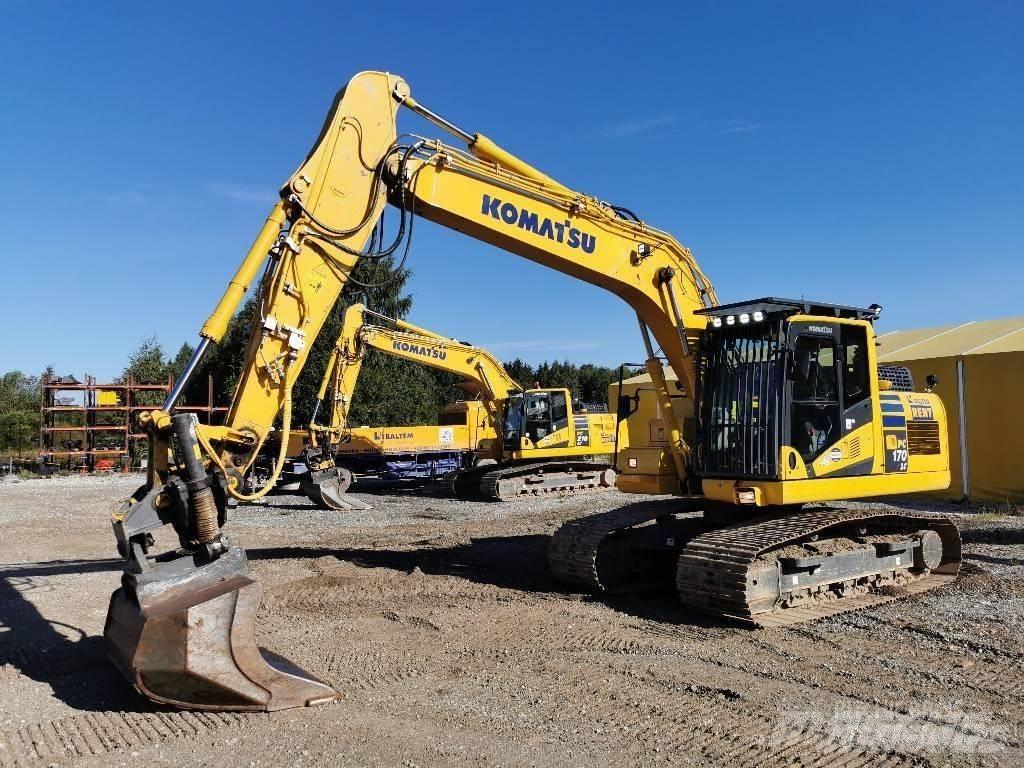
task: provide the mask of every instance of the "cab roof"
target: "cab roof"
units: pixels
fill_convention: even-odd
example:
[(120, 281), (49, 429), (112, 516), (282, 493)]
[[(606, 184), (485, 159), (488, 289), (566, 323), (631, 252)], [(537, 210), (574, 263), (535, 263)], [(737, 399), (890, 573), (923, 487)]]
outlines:
[(866, 308), (812, 301), (803, 299), (798, 300), (773, 297), (766, 297), (757, 299), (727, 304), (696, 311), (695, 314), (713, 317), (721, 317), (746, 313), (760, 312), (770, 316), (786, 316), (797, 314), (873, 321), (881, 311), (881, 307), (876, 305)]

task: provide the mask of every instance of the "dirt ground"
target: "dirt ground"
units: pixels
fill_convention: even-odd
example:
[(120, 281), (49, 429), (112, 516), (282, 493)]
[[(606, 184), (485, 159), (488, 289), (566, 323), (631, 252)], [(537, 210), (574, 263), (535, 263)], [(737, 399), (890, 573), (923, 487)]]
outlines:
[(568, 593), (552, 582), (544, 562), (548, 537), (561, 521), (637, 501), (618, 492), (503, 504), (471, 503), (410, 496), (364, 496), (372, 511), (323, 513), (298, 496), (275, 496), (266, 504), (239, 507), (229, 525), (247, 548), (253, 569), (266, 587), (257, 632), (261, 644), (290, 658), (343, 692), (338, 703), (272, 714), (183, 713), (148, 705), (105, 659), (101, 635), (108, 597), (120, 577), (107, 517), (111, 504), (137, 487), (141, 478), (118, 476), (0, 482), (0, 766), (246, 766), (759, 765), (1020, 765), (1024, 759), (1024, 519), (952, 509), (965, 537), (965, 567), (956, 583), (934, 593), (798, 627), (758, 631), (714, 624), (683, 612), (668, 595), (603, 599)]

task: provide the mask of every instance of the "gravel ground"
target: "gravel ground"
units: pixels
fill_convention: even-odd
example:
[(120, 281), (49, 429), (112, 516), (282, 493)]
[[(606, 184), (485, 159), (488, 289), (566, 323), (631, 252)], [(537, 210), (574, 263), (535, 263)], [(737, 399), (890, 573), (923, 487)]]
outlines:
[[(139, 476), (0, 481), (0, 766), (245, 766), (738, 765), (1021, 765), (1024, 709), (1024, 521), (926, 501), (908, 505), (952, 514), (963, 529), (966, 556), (961, 578), (935, 593), (797, 627), (754, 631), (710, 623), (677, 608), (669, 594), (599, 599), (565, 592), (551, 581), (544, 561), (548, 537), (562, 521), (637, 500), (615, 492), (497, 504), (463, 502), (412, 495), (361, 495), (374, 509), (342, 513), (319, 511), (300, 496), (280, 496), (235, 510), (229, 526), (248, 549), (253, 570), (266, 587), (257, 630), (261, 644), (286, 655), (343, 692), (338, 703), (273, 714), (183, 713), (150, 706), (120, 678), (104, 658), (101, 635), (108, 597), (119, 579), (107, 517), (111, 506), (142, 482)], [(895, 500), (870, 506), (908, 506)]]

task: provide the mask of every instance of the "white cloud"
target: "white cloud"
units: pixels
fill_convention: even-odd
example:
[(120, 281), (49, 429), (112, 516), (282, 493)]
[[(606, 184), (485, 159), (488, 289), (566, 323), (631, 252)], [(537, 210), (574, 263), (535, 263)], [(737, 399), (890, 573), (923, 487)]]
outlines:
[(728, 120), (724, 128), (719, 132), (722, 134), (737, 134), (757, 131), (761, 129), (761, 124), (743, 120)]
[(271, 204), (274, 200), (274, 189), (270, 186), (219, 181), (213, 181), (206, 184), (207, 191), (213, 194), (233, 201), (249, 203), (264, 203)]
[(659, 116), (625, 121), (607, 126), (601, 131), (603, 137), (616, 139), (636, 137), (645, 134), (674, 123), (676, 118), (672, 116)]

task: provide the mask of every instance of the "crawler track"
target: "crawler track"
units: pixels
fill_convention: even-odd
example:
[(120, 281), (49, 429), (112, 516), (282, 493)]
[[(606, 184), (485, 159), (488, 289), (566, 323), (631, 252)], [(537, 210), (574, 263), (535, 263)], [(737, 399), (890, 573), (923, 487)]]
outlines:
[[(766, 517), (706, 532), (694, 538), (683, 549), (678, 562), (676, 585), (684, 606), (764, 627), (784, 626), (860, 609), (935, 588), (954, 579), (959, 569), (961, 556), (960, 536), (955, 525), (947, 518), (911, 513), (866, 514), (854, 511), (811, 510), (787, 515)], [(936, 532), (942, 541), (942, 561), (937, 567), (917, 575), (906, 569), (905, 574), (894, 573), (891, 579), (882, 574), (859, 580), (850, 596), (837, 597), (831, 590), (824, 590), (804, 604), (789, 608), (778, 605), (768, 611), (759, 611), (752, 603), (754, 592), (750, 573), (758, 557), (811, 536), (825, 534), (831, 529), (852, 524), (902, 526), (911, 525)]]
[(499, 467), (487, 466), (466, 470), (448, 475), (438, 483), (439, 490), (446, 495), (456, 495), (462, 498), (477, 498), (493, 501), (500, 501), (524, 496), (560, 493), (608, 490), (614, 488), (614, 472), (609, 464), (577, 461), (562, 462), (540, 462)]
[[(734, 525), (718, 524), (703, 518), (675, 519), (672, 514), (700, 507), (697, 501), (676, 510), (654, 501), (566, 522), (553, 534), (549, 549), (550, 572), (561, 582), (595, 593), (648, 586), (652, 575), (659, 577), (655, 554), (674, 550), (679, 555), (675, 567), (675, 587), (684, 606), (704, 613), (763, 627), (778, 627), (856, 610), (930, 590), (954, 579), (959, 569), (961, 545), (957, 527), (947, 518), (911, 513), (866, 514), (854, 511), (815, 510), (754, 518)], [(850, 526), (892, 530), (897, 528), (935, 531), (942, 545), (941, 562), (933, 569), (905, 566), (815, 588), (800, 599), (788, 596), (764, 604), (764, 589), (758, 589), (754, 563), (783, 547)]]
[(615, 510), (591, 517), (568, 521), (558, 528), (553, 535), (549, 547), (548, 558), (552, 575), (561, 582), (593, 592), (599, 592), (605, 589), (597, 570), (598, 551), (602, 543), (614, 532), (655, 519), (657, 515), (646, 505), (638, 509), (627, 508)]
[(601, 568), (599, 573), (598, 560), (601, 548), (612, 536), (670, 515), (673, 511), (663, 503), (653, 502), (632, 505), (596, 515), (568, 521), (558, 528), (553, 535), (549, 546), (548, 561), (553, 576), (564, 583), (593, 592), (600, 592), (621, 587), (624, 574), (618, 569)]

